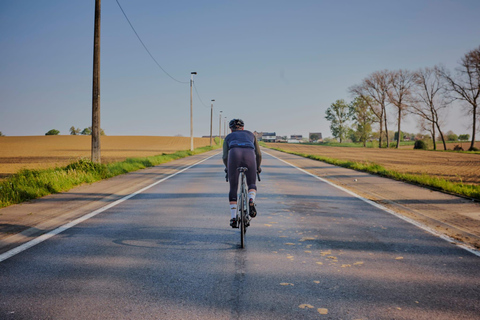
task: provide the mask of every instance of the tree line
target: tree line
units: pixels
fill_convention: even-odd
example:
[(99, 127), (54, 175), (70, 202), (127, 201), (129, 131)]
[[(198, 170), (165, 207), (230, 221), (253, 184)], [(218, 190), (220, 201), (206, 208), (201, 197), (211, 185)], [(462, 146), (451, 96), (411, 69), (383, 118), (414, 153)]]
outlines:
[[(73, 126), (68, 130), (70, 131), (70, 135), (91, 135), (92, 133), (92, 127), (83, 128), (85, 129), (81, 130), (80, 128), (76, 128)], [(52, 129), (45, 133), (45, 135), (59, 135), (60, 133), (60, 131), (56, 129)], [(105, 133), (103, 129), (100, 129), (100, 135), (105, 135)]]
[[(325, 118), (331, 122), (330, 128), (333, 136), (342, 142), (351, 129), (348, 124), (350, 120), (354, 120), (354, 130), (357, 137), (365, 146), (367, 141), (371, 136), (372, 124), (377, 123), (379, 127), (379, 147), (389, 147), (388, 112), (391, 108), (395, 111), (397, 128), (396, 148), (398, 148), (403, 137), (401, 130), (402, 119), (408, 114), (416, 115), (419, 122), (420, 128), (430, 134), (436, 151), (436, 142), (438, 134), (445, 150), (447, 149), (445, 135), (442, 130), (442, 114), (456, 102), (463, 106), (471, 117), (471, 144), (469, 150), (477, 150), (474, 146), (477, 123), (480, 119), (477, 108), (480, 96), (480, 46), (466, 53), (461, 59), (453, 72), (441, 65), (423, 68), (413, 71), (404, 69), (375, 71), (363, 79), (360, 83), (349, 87), (348, 91), (353, 97), (352, 103), (347, 103), (342, 99), (336, 101), (327, 109)], [(386, 145), (382, 142), (386, 137)]]

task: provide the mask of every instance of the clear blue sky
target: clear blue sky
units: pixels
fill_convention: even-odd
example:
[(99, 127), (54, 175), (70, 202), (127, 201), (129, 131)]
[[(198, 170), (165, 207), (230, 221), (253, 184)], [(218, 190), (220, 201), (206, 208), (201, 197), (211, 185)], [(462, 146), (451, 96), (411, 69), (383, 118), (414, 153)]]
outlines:
[[(404, 68), (412, 70), (441, 63), (452, 69), (464, 54), (480, 45), (480, 0), (353, 1), (261, 1), (195, 1), (119, 0), (138, 33), (158, 62), (177, 80), (189, 82), (191, 71), (196, 71), (195, 83), (202, 102), (194, 93), (194, 135), (209, 135), (210, 100), (215, 99), (214, 132), (218, 132), (218, 111), (222, 109), (227, 118), (242, 118), (249, 130), (274, 131), (281, 135), (304, 134), (321, 131), (325, 137), (330, 135), (329, 124), (324, 118), (326, 109), (337, 99), (352, 100), (346, 90), (374, 71)], [(54, 127), (66, 135), (71, 126), (83, 128), (91, 125), (91, 104), (94, 0), (0, 0), (0, 131), (9, 136), (22, 135), (42, 135)], [(141, 45), (114, 0), (102, 0), (101, 60), (101, 125), (108, 135), (189, 135), (190, 87), (171, 80), (158, 68)], [(451, 109), (445, 128), (460, 133), (470, 133), (470, 120), (459, 106)], [(407, 131), (418, 132), (414, 118), (407, 118), (404, 127)], [(392, 111), (390, 129), (396, 121)]]

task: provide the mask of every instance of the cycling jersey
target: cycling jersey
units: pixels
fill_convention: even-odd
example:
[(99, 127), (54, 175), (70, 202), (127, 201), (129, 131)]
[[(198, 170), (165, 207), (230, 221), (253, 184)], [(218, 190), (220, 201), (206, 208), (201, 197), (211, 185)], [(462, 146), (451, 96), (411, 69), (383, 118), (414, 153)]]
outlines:
[(231, 133), (225, 138), (223, 146), (223, 160), (228, 172), (228, 177), (230, 184), (229, 201), (237, 201), (238, 177), (239, 174), (237, 170), (238, 167), (245, 167), (249, 169), (245, 172), (249, 191), (252, 189), (256, 190), (256, 174), (260, 166), (262, 158), (259, 146), (255, 136), (250, 131), (244, 130), (236, 130)]

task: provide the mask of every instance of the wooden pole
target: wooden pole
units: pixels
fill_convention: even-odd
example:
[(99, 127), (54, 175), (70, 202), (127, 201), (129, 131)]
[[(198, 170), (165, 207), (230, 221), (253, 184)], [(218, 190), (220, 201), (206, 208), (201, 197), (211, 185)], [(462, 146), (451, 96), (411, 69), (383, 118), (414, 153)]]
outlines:
[(213, 121), (213, 102), (216, 100), (211, 100), (211, 110), (210, 127), (210, 146), (212, 146), (213, 134), (212, 136), (213, 123), (212, 125)]
[(92, 137), (91, 160), (95, 163), (101, 163), (100, 130), (100, 37), (101, 15), (101, 0), (95, 0), (95, 15), (94, 38), (93, 70), (93, 79), (92, 102)]

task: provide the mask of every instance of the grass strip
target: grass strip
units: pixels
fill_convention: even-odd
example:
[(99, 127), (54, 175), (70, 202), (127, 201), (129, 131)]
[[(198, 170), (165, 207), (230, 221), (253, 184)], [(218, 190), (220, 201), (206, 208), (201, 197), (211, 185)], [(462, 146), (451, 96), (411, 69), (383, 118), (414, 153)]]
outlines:
[(141, 158), (128, 158), (124, 161), (105, 164), (98, 164), (85, 159), (81, 159), (64, 167), (36, 170), (24, 169), (0, 182), (0, 208), (30, 200), (54, 193), (63, 192), (84, 183), (90, 183), (122, 174), (154, 166), (174, 160), (220, 148), (218, 144), (212, 147), (208, 146), (195, 149), (194, 151), (186, 150), (173, 153)]
[(365, 172), (370, 173), (400, 181), (412, 183), (417, 185), (424, 186), (445, 192), (480, 200), (480, 186), (476, 185), (459, 183), (454, 182), (444, 179), (430, 176), (425, 174), (419, 175), (400, 173), (392, 170), (388, 170), (383, 166), (370, 162), (357, 162), (346, 160), (340, 160), (322, 156), (305, 154), (296, 152), (288, 151), (278, 148), (270, 147), (270, 149), (296, 155), (315, 160), (324, 162), (338, 166)]

